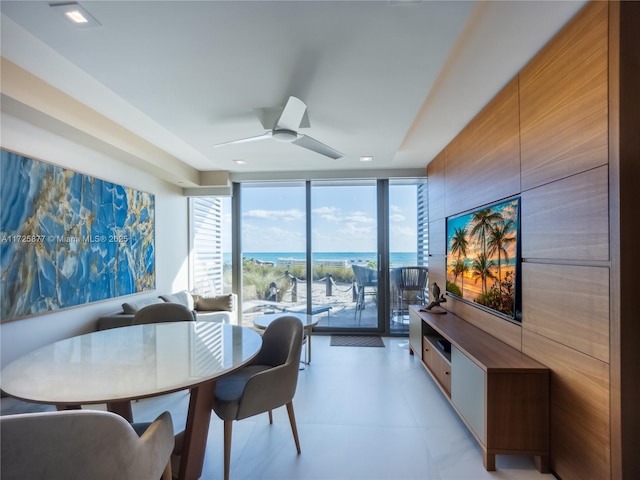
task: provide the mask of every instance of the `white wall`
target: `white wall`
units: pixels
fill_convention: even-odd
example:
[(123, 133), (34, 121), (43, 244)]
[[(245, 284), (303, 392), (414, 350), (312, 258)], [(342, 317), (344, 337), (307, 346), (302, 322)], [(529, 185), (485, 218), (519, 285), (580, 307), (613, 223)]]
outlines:
[(3, 366), (25, 353), (61, 339), (95, 330), (97, 318), (104, 314), (120, 309), (122, 303), (131, 299), (152, 296), (188, 288), (188, 229), (187, 198), (183, 196), (181, 189), (156, 178), (102, 152), (70, 140), (51, 130), (32, 124), (3, 112), (1, 120), (1, 137), (2, 147), (29, 157), (45, 161), (102, 179), (151, 193), (155, 195), (156, 249), (156, 291), (102, 301), (23, 319), (11, 321), (0, 325), (0, 365)]

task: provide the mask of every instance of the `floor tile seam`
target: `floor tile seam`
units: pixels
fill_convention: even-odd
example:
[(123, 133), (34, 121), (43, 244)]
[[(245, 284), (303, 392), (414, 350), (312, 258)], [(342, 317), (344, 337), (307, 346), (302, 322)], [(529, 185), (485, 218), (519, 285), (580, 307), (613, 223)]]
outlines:
[[(427, 442), (427, 435), (433, 432), (429, 431), (436, 430), (445, 430), (453, 428), (451, 427), (424, 427), (420, 426), (419, 429), (421, 434), (420, 439), (425, 449), (431, 463), (436, 471), (438, 476), (438, 480), (444, 479), (442, 471), (440, 467), (440, 462), (437, 461)], [(465, 480), (463, 479), (457, 479), (460, 480)]]
[[(390, 429), (413, 430), (420, 431), (423, 427), (418, 424), (412, 425), (395, 424), (361, 423), (330, 422), (313, 422), (315, 421), (301, 422), (295, 422), (299, 428), (303, 426), (314, 427), (323, 427), (332, 428), (339, 427), (365, 429)], [(287, 421), (278, 422), (279, 425), (288, 425)]]
[[(471, 433), (466, 428), (466, 426), (458, 424), (454, 424), (447, 426), (421, 427), (422, 432), (421, 439), (426, 444), (430, 457), (434, 462), (434, 464), (439, 476), (444, 480), (476, 480), (476, 478), (464, 477), (457, 476), (453, 477), (445, 472), (442, 468), (450, 469), (449, 465), (437, 460), (428, 446), (427, 441), (428, 436), (433, 437), (434, 432), (443, 431), (462, 431), (469, 440), (470, 444), (477, 455), (476, 459), (481, 466), (482, 462), (482, 453), (479, 445)], [(503, 477), (504, 472), (489, 472), (489, 476), (497, 478), (512, 478), (508, 476)], [(486, 469), (483, 473), (487, 473)]]
[(245, 432), (244, 435), (246, 439), (240, 450), (237, 454), (235, 465), (235, 469), (233, 459), (234, 455), (233, 451), (234, 447), (233, 443), (233, 433), (231, 442), (232, 446), (232, 456), (229, 474), (231, 479), (235, 476), (233, 474), (238, 465), (241, 465), (241, 460), (243, 456), (247, 450), (251, 442), (252, 437), (256, 434), (256, 432), (258, 425), (258, 421), (253, 422), (253, 426), (249, 432)]
[[(400, 392), (408, 410), (416, 425), (421, 426), (419, 412), (414, 404), (411, 400), (412, 388), (405, 383), (398, 380), (399, 389), (399, 393)], [(424, 404), (420, 404), (423, 408), (428, 408), (428, 403), (426, 402)], [(434, 391), (429, 393), (439, 394), (442, 395), (442, 393), (438, 391)], [(431, 380), (427, 375), (426, 381)]]

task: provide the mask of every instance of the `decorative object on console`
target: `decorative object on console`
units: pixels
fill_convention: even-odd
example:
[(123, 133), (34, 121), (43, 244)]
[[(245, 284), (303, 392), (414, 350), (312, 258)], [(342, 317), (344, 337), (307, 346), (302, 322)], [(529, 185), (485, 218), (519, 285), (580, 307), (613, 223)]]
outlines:
[(0, 253), (2, 275), (0, 285), (0, 320), (5, 321), (112, 298), (155, 289), (154, 200), (154, 195), (109, 182), (14, 153), (2, 149), (0, 160), (0, 198), (3, 206), (0, 218)]
[[(429, 311), (432, 313), (436, 313), (443, 314), (448, 313), (440, 305), (441, 303), (445, 303), (446, 299), (444, 295), (441, 295), (441, 291), (439, 287), (435, 281), (431, 287), (430, 293), (433, 299), (424, 309), (425, 311)], [(432, 308), (437, 307), (435, 310)]]

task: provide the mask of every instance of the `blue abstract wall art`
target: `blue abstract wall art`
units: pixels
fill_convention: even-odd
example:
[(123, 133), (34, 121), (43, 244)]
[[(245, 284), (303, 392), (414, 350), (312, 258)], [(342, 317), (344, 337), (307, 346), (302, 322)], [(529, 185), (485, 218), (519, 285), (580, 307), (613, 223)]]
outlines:
[(0, 263), (1, 267), (0, 318), (2, 322), (116, 297), (155, 289), (154, 195), (99, 179), (1, 149), (0, 168)]

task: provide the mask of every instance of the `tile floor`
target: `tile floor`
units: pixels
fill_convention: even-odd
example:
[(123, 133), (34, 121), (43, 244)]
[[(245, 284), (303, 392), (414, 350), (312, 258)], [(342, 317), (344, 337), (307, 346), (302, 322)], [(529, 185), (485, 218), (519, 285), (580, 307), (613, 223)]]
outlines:
[[(278, 479), (366, 480), (383, 479), (395, 480), (412, 479), (430, 480), (533, 479), (554, 479), (553, 475), (541, 475), (536, 471), (531, 457), (497, 456), (497, 472), (487, 472), (483, 469), (480, 448), (417, 360), (397, 344), (407, 340), (400, 338), (384, 338), (385, 348), (371, 347), (330, 347), (330, 336), (313, 336), (313, 363), (300, 372), (298, 387), (294, 402), (302, 453), (297, 456), (285, 408), (274, 411), (274, 424), (269, 427), (267, 414), (234, 423), (231, 464), (231, 479), (238, 480)], [(188, 397), (183, 391), (165, 397), (141, 401), (134, 404), (135, 421), (151, 420), (164, 409), (171, 411), (176, 427), (184, 424)], [(222, 478), (222, 423), (213, 413), (202, 479), (207, 480)]]

